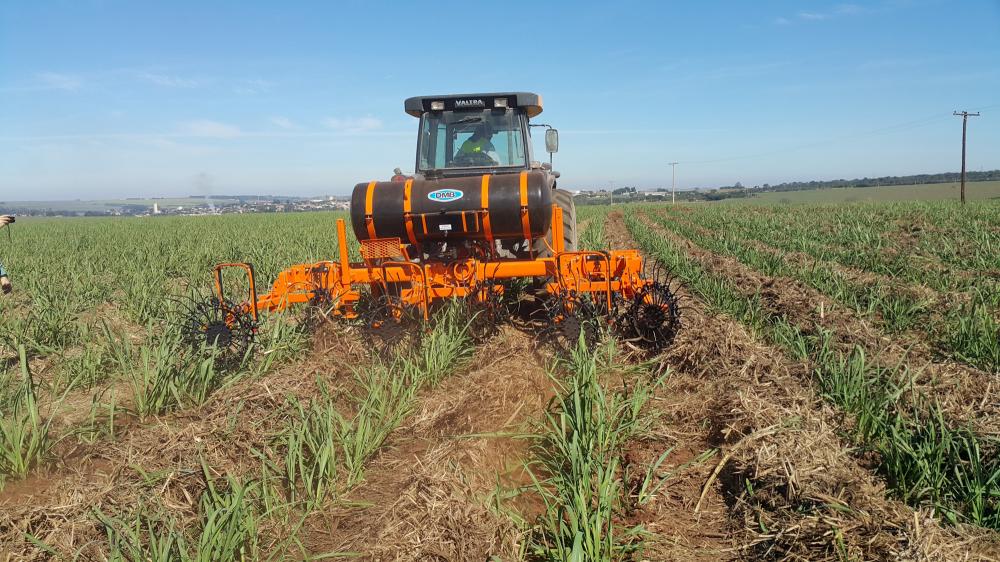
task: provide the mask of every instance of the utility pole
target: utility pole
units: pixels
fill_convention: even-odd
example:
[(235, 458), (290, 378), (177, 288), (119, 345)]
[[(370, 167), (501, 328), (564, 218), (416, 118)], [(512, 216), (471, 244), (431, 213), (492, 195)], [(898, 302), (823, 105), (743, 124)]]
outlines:
[(675, 172), (676, 166), (679, 162), (672, 162), (668, 164), (672, 166), (672, 187), (671, 192), (672, 196), (671, 199), (672, 205), (675, 204), (675, 179), (676, 177)]
[(614, 182), (615, 183), (612, 179), (610, 182), (610, 205), (613, 206)]
[(952, 115), (963, 117), (962, 151), (961, 178), (961, 203), (964, 205), (966, 201), (965, 194), (966, 172), (966, 146), (967, 120), (969, 116), (981, 116), (978, 112), (974, 113), (970, 113), (967, 111), (960, 112), (956, 111)]

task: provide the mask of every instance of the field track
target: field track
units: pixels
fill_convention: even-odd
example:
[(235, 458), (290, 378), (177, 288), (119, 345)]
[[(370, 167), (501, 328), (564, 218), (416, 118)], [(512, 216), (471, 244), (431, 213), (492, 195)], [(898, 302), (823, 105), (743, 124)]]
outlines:
[(489, 556), (514, 557), (519, 536), (518, 529), (486, 507), (499, 482), (509, 487), (527, 483), (522, 464), (527, 453), (524, 443), (509, 436), (531, 431), (528, 422), (539, 417), (552, 393), (542, 357), (529, 337), (508, 327), (501, 336), (479, 348), (470, 366), (419, 397), (419, 404), (411, 419), (393, 434), (367, 474), (365, 483), (343, 499), (360, 507), (340, 509), (329, 517), (318, 517), (310, 531), (310, 550), (316, 552), (338, 551), (363, 553), (374, 558), (390, 559), (403, 553), (415, 560), (436, 556), (447, 560), (484, 559)]

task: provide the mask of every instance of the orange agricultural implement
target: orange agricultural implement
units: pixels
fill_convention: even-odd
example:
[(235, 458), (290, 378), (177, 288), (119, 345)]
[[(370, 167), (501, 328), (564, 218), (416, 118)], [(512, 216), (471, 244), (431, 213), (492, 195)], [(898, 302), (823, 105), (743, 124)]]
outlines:
[[(252, 338), (261, 314), (303, 304), (320, 310), (326, 318), (355, 321), (386, 342), (395, 341), (412, 321), (428, 320), (441, 303), (458, 299), (469, 306), (472, 327), (481, 334), (490, 333), (498, 320), (517, 315), (574, 342), (582, 334), (592, 336), (599, 322), (604, 322), (621, 338), (647, 350), (659, 350), (671, 342), (680, 324), (676, 297), (659, 272), (646, 273), (637, 250), (591, 251), (577, 249), (576, 212), (571, 194), (556, 187), (557, 172), (531, 159), (530, 118), (541, 113), (541, 97), (526, 92), (409, 98), (405, 110), (420, 119), (415, 176), (400, 182), (366, 182), (356, 185), (351, 200), (351, 224), (360, 246), (361, 262), (351, 262), (345, 220), (336, 220), (337, 259), (292, 266), (280, 273), (268, 292), (258, 296), (253, 267), (245, 263), (226, 263), (215, 266), (215, 297), (188, 321), (189, 334), (196, 340), (230, 347), (236, 339)], [(235, 301), (225, 295), (225, 272), (238, 268), (248, 279), (246, 299)], [(550, 127), (546, 132), (546, 147), (550, 155), (558, 149), (558, 133)]]

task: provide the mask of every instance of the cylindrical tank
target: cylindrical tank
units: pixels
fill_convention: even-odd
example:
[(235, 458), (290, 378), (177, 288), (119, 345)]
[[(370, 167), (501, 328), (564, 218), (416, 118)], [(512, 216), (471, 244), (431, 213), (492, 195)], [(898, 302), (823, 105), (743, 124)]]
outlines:
[(493, 174), (482, 176), (412, 180), (405, 182), (370, 182), (356, 185), (352, 194), (351, 207), (352, 226), (358, 239), (397, 237), (414, 244), (432, 241), (463, 239), (524, 239), (526, 230), (532, 240), (544, 236), (550, 228), (552, 195), (551, 177), (543, 171), (524, 171), (519, 173)]

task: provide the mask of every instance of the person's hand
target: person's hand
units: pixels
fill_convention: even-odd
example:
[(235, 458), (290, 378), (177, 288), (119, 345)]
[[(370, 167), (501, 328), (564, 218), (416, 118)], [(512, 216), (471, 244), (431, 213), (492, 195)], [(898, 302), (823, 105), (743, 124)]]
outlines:
[(9, 215), (0, 215), (0, 228), (1, 228), (12, 222), (14, 222), (14, 217)]

